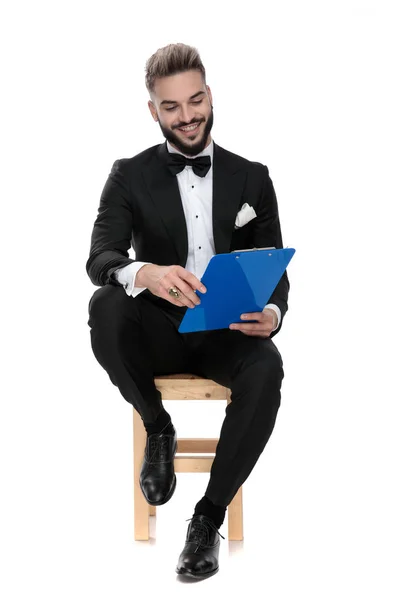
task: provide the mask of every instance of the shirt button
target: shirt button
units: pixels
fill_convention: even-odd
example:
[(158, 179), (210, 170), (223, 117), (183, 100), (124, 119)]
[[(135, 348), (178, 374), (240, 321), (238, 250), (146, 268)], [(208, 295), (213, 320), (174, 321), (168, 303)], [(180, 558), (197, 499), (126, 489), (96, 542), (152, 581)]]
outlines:
[(201, 249), (201, 246), (199, 246), (199, 249)]
[(192, 188), (194, 188), (194, 185), (192, 185)]

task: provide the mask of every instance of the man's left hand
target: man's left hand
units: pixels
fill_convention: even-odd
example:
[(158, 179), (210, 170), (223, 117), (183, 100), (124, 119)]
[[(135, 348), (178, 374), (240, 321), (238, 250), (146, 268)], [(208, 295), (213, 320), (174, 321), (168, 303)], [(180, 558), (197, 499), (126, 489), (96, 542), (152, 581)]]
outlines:
[[(246, 313), (241, 315), (242, 322), (238, 323), (232, 323), (228, 328), (232, 330), (238, 330), (245, 334), (250, 336), (269, 337), (271, 333), (277, 326), (278, 318), (274, 310), (270, 308), (264, 308), (262, 312), (258, 312)], [(257, 320), (257, 323), (245, 323), (250, 320)]]

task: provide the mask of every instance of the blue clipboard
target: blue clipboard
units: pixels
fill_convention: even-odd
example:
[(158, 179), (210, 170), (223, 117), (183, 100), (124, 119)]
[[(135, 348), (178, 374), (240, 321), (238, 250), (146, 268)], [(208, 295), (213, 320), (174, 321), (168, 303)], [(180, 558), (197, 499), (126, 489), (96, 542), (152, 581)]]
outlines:
[[(228, 328), (232, 322), (244, 322), (239, 316), (244, 313), (255, 312), (261, 312), (267, 303), (286, 268), (295, 253), (295, 249), (291, 248), (278, 249), (274, 248), (253, 248), (214, 255), (209, 262), (201, 280), (207, 289), (207, 293), (196, 292), (202, 302), (193, 308), (187, 308), (178, 330), (182, 333)], [(251, 320), (246, 322), (250, 323), (255, 321)]]

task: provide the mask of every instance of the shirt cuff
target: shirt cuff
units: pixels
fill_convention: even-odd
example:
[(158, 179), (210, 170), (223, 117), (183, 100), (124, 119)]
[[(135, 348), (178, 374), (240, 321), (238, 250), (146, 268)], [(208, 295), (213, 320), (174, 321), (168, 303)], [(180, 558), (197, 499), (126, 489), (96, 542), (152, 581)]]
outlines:
[(272, 331), (273, 331), (277, 330), (280, 324), (281, 320), (281, 312), (278, 306), (274, 304), (271, 303), (266, 305), (265, 308), (269, 308), (273, 310), (277, 315), (278, 320), (277, 325)]
[(135, 282), (137, 273), (141, 267), (147, 264), (153, 264), (147, 262), (135, 261), (134, 263), (130, 263), (124, 267), (117, 269), (114, 273), (114, 275), (118, 281), (124, 288), (127, 295), (130, 296), (135, 297), (147, 288), (145, 287), (135, 287)]

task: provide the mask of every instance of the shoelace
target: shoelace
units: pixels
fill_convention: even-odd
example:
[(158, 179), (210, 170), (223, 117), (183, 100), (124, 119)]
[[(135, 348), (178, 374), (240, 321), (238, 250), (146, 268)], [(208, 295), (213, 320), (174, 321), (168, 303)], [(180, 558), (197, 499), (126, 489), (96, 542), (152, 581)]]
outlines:
[(155, 458), (158, 452), (158, 457), (157, 457), (160, 461), (164, 461), (167, 456), (170, 443), (168, 437), (167, 439), (165, 435), (159, 434), (157, 435), (159, 436), (150, 438), (150, 454), (149, 463)]
[(169, 444), (170, 446), (170, 439), (174, 436), (161, 433), (168, 426), (170, 422), (161, 430), (160, 434), (153, 434), (150, 438), (150, 457), (148, 458), (148, 462), (151, 463), (158, 453), (158, 461), (165, 461), (168, 454)]
[[(188, 541), (197, 542), (197, 546), (194, 552), (196, 552), (202, 546), (206, 546), (208, 541), (208, 531), (207, 526), (209, 526), (215, 531), (216, 531), (221, 538), (226, 539), (219, 531), (215, 524), (209, 519), (207, 519), (207, 525), (202, 521), (198, 521), (197, 518), (190, 528)], [(192, 521), (194, 517), (190, 518), (185, 521)]]

